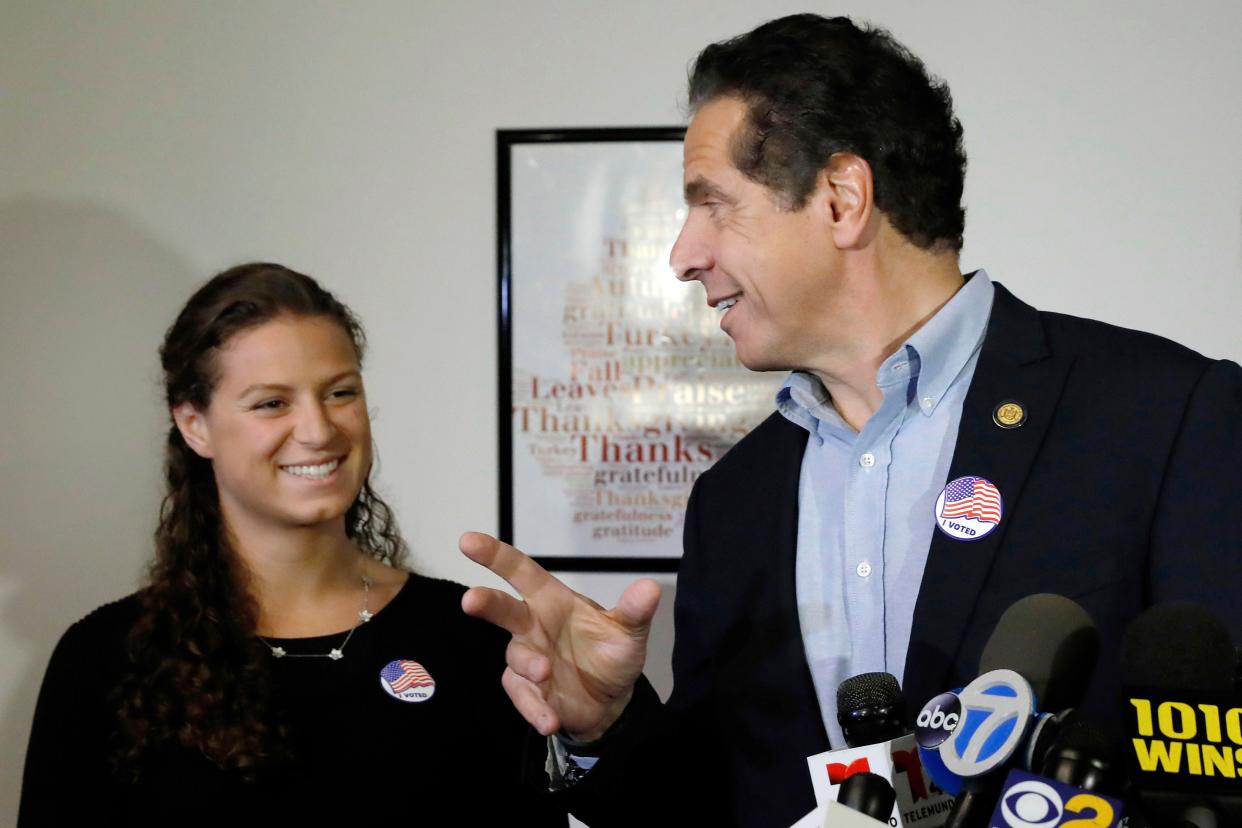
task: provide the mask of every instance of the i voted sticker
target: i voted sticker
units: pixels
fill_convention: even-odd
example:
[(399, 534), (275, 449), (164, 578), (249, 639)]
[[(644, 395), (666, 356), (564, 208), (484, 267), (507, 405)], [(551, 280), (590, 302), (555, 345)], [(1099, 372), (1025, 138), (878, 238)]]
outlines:
[(419, 662), (411, 660), (395, 660), (388, 663), (380, 672), (380, 683), (389, 695), (404, 702), (417, 703), (427, 701), (435, 694), (435, 682)]
[(935, 519), (940, 530), (951, 537), (961, 540), (978, 540), (991, 533), (1000, 523), (1003, 512), (1002, 498), (997, 487), (985, 478), (977, 476), (964, 476), (949, 482), (941, 492), (935, 504)]

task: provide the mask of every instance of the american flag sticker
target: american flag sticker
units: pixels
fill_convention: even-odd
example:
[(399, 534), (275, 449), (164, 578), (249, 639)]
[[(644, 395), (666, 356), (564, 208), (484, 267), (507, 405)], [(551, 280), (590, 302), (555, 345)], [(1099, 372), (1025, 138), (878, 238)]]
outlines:
[(397, 699), (405, 702), (418, 703), (426, 701), (435, 694), (435, 681), (417, 661), (401, 659), (389, 662), (380, 672), (380, 683), (387, 693)]
[(1000, 523), (1003, 513), (1002, 497), (997, 487), (987, 479), (977, 476), (964, 476), (949, 482), (939, 495), (935, 507), (935, 519), (940, 530), (951, 537), (961, 540), (979, 540), (992, 532)]

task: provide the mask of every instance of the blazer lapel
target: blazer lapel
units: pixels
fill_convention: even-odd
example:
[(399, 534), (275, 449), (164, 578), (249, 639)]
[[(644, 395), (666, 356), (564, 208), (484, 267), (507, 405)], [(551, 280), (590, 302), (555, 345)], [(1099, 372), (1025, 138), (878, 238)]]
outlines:
[(763, 644), (766, 653), (777, 658), (789, 708), (779, 711), (779, 719), (794, 731), (782, 733), (781, 738), (787, 747), (803, 756), (827, 750), (828, 740), (803, 642), (797, 602), (796, 570), (800, 474), (808, 438), (807, 430), (788, 421), (779, 412), (771, 415), (772, 439), (765, 444), (764, 464), (748, 482), (753, 488), (764, 492), (764, 519), (751, 522), (767, 530), (764, 545), (771, 552), (763, 557), (765, 573), (756, 581), (773, 585), (765, 599), (775, 602), (777, 625), (773, 639)]
[[(915, 608), (913, 628), (905, 669), (906, 696), (913, 708), (966, 677), (952, 675), (952, 669), (979, 596), (1021, 496), (1022, 489), (1054, 413), (1072, 360), (1049, 354), (1039, 313), (997, 284), (987, 332), (964, 405), (948, 481), (967, 475), (981, 476), (994, 483), (1001, 493), (1003, 514), (999, 525), (984, 538), (972, 541), (956, 540), (935, 528)], [(1026, 421), (1019, 427), (1005, 430), (992, 420), (998, 404), (1006, 400), (1018, 400), (1026, 411)]]

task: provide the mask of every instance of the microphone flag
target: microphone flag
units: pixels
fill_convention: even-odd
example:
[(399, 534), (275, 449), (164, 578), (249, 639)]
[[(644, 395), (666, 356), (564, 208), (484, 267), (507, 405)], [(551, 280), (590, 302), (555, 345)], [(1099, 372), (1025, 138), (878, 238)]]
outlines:
[(1113, 828), (1121, 823), (1122, 803), (1118, 800), (1106, 797), (1014, 768), (1007, 776), (996, 807), (988, 824), (990, 828), (1057, 828), (1062, 825), (1089, 826), (1096, 828)]
[(912, 733), (896, 739), (871, 745), (824, 752), (806, 758), (818, 807), (837, 800), (840, 783), (854, 773), (867, 772), (878, 774), (888, 780), (896, 792), (896, 800), (889, 824), (898, 828), (937, 828), (945, 824), (954, 798), (937, 787), (923, 769), (916, 741)]

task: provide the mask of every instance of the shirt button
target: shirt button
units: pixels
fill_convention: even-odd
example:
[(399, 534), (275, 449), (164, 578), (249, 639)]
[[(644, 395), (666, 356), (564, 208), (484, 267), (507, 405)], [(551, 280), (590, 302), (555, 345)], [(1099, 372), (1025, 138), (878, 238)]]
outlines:
[(861, 455), (859, 459), (859, 464), (864, 468), (869, 468), (875, 465), (875, 458), (874, 454), (868, 452)]
[(934, 399), (929, 396), (924, 396), (921, 401), (922, 407), (928, 408), (932, 407), (934, 403)]
[(861, 561), (856, 568), (856, 572), (859, 577), (866, 578), (871, 574), (872, 568), (868, 561)]

